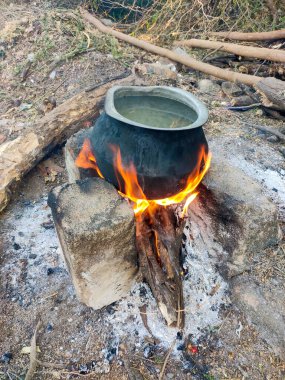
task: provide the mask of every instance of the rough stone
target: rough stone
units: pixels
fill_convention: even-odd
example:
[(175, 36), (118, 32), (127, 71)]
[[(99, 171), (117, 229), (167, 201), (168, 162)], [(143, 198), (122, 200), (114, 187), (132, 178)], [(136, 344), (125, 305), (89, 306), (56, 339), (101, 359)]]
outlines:
[(137, 255), (135, 247), (135, 227), (133, 211), (126, 201), (120, 196), (112, 185), (105, 181), (98, 178), (91, 178), (57, 187), (49, 194), (48, 203), (51, 208), (57, 233), (65, 260), (73, 281), (76, 293), (80, 301), (95, 309), (99, 309), (118, 300), (129, 292), (137, 272)]
[(175, 65), (171, 64), (162, 64), (158, 62), (156, 63), (150, 63), (138, 64), (134, 65), (134, 72), (140, 76), (151, 75), (159, 76), (160, 79), (165, 79), (172, 80), (176, 81), (177, 77), (177, 73), (176, 70)]
[(232, 97), (238, 97), (242, 95), (243, 95), (243, 90), (236, 84), (232, 82), (226, 81), (221, 83), (223, 84), (221, 85), (222, 89), (222, 90), (227, 96)]
[(268, 137), (267, 136), (267, 141), (274, 143), (279, 142), (279, 138), (277, 136), (273, 135), (272, 135)]
[(205, 93), (212, 94), (217, 94), (219, 93), (221, 88), (220, 85), (213, 81), (209, 79), (203, 79), (198, 82), (198, 87), (200, 91)]
[(268, 247), (276, 244), (280, 238), (280, 230), (278, 224), (278, 211), (277, 207), (269, 198), (264, 195), (260, 185), (238, 168), (231, 165), (220, 155), (213, 159), (210, 170), (204, 181), (208, 191), (203, 195), (205, 207), (209, 208), (207, 212), (212, 218), (213, 233), (216, 239), (220, 241), (224, 249), (229, 255), (226, 264), (226, 271), (228, 276), (231, 277), (241, 273), (248, 269), (249, 260), (251, 253), (260, 251)]
[(245, 314), (256, 327), (263, 339), (265, 339), (271, 346), (276, 355), (280, 355), (285, 360), (285, 295), (282, 288), (276, 288), (273, 283), (261, 286), (250, 280), (248, 276), (243, 276), (234, 279), (232, 285), (232, 299), (235, 303)]

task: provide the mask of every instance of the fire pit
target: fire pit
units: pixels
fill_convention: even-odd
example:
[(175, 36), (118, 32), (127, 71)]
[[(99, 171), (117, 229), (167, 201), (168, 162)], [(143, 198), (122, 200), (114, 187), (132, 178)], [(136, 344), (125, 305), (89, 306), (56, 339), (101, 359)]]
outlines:
[[(210, 155), (202, 127), (208, 116), (207, 108), (194, 96), (179, 89), (164, 87), (114, 87), (106, 94), (105, 111), (97, 121), (91, 133), (91, 139), (86, 139), (76, 161), (78, 167), (95, 169), (98, 175), (114, 185), (122, 196), (130, 200), (136, 217), (136, 247), (138, 252), (140, 268), (143, 278), (149, 285), (157, 301), (160, 310), (168, 325), (183, 327), (183, 297), (179, 256), (184, 225), (183, 218), (190, 203), (194, 200), (198, 193), (196, 189), (210, 166)], [(185, 201), (181, 218), (177, 218), (174, 210), (169, 206), (183, 202)]]
[(208, 117), (208, 112), (205, 106), (193, 95), (180, 89), (169, 87), (141, 87), (137, 86), (129, 87), (116, 86), (108, 91), (105, 103), (105, 111), (96, 122), (91, 137), (91, 146), (102, 175), (108, 181), (117, 187), (122, 193), (127, 194), (123, 170), (118, 163), (122, 157), (122, 165), (130, 171), (135, 168), (140, 189), (135, 189), (135, 195), (138, 199), (144, 194), (147, 199), (158, 199), (170, 197), (185, 189), (189, 175), (195, 172), (199, 173), (208, 152), (208, 145), (202, 127)]

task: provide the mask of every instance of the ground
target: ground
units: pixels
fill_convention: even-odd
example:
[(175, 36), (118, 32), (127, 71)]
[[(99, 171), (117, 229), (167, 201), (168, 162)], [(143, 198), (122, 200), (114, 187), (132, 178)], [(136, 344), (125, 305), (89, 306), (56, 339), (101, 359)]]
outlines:
[[(116, 318), (116, 305), (95, 311), (79, 303), (75, 296), (71, 281), (61, 257), (46, 198), (49, 191), (56, 185), (68, 181), (64, 168), (63, 147), (59, 147), (51, 155), (48, 162), (35, 168), (23, 178), (8, 207), (0, 216), (0, 261), (1, 273), (0, 296), (0, 379), (23, 379), (29, 364), (29, 356), (21, 353), (22, 347), (29, 347), (36, 323), (40, 318), (41, 324), (38, 335), (39, 357), (40, 363), (33, 379), (70, 379), (80, 377), (95, 379), (157, 379), (167, 351), (148, 337), (139, 341), (138, 337), (126, 335), (119, 340), (113, 332), (112, 318)], [(155, 62), (157, 58), (93, 32), (82, 25), (78, 14), (70, 9), (59, 9), (45, 1), (41, 9), (37, 3), (18, 4), (10, 3), (0, 5), (0, 57), (1, 86), (0, 99), (0, 143), (24, 133), (52, 107), (93, 84), (99, 83), (132, 67), (133, 62)], [(197, 342), (198, 353), (186, 349), (183, 356), (170, 356), (165, 373), (165, 379), (285, 379), (285, 363), (274, 352), (274, 348), (263, 340), (257, 329), (235, 305), (229, 302), (219, 310), (220, 323), (202, 332)], [(282, 124), (263, 115), (260, 109), (255, 109), (243, 114), (236, 114), (225, 109), (226, 99), (219, 93), (209, 95), (198, 91), (196, 83), (201, 78), (198, 74), (182, 69), (176, 83), (154, 77), (148, 78), (152, 83), (176, 85), (193, 92), (206, 103), (210, 111), (210, 119), (204, 130), (211, 145), (224, 144), (231, 160), (242, 156), (249, 161), (245, 171), (252, 171), (252, 176), (266, 187), (269, 195), (280, 207), (280, 221), (284, 223), (284, 184), (284, 159), (281, 141), (267, 140), (268, 135), (243, 125), (240, 119), (249, 120), (255, 124), (270, 125), (281, 130)], [(272, 288), (272, 280), (280, 292), (284, 291), (284, 243), (263, 252), (255, 261), (250, 274), (257, 285)], [(86, 364), (91, 372), (85, 376)], [(129, 319), (135, 318), (130, 312)], [(269, 174), (264, 179), (263, 173)]]

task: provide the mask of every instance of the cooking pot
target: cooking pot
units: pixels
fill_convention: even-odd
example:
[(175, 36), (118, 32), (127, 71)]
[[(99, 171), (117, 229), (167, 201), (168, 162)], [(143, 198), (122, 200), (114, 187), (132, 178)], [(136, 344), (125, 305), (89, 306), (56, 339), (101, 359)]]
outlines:
[(114, 146), (119, 147), (124, 167), (128, 167), (132, 162), (135, 166), (139, 183), (144, 193), (148, 199), (160, 199), (174, 195), (184, 188), (189, 174), (197, 167), (199, 160), (199, 153), (202, 148), (208, 153), (208, 146), (202, 126), (208, 120), (208, 111), (204, 104), (192, 94), (177, 88), (162, 86), (143, 87), (139, 86), (115, 86), (107, 92), (104, 111), (97, 120), (91, 133), (91, 145), (99, 167), (105, 179), (124, 192), (120, 185), (124, 182), (118, 178), (114, 166)]

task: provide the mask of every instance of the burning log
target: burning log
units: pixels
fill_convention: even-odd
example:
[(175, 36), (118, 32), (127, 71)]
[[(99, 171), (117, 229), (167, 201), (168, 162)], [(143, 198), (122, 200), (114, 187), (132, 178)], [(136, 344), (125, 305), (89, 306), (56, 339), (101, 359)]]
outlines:
[(172, 209), (160, 206), (152, 213), (146, 211), (137, 218), (136, 227), (136, 244), (139, 256), (140, 269), (144, 280), (148, 283), (158, 304), (160, 310), (168, 325), (182, 328), (184, 323), (183, 300), (182, 281), (180, 271), (179, 255), (182, 237), (182, 233), (184, 226), (184, 222), (176, 226), (176, 219)]

